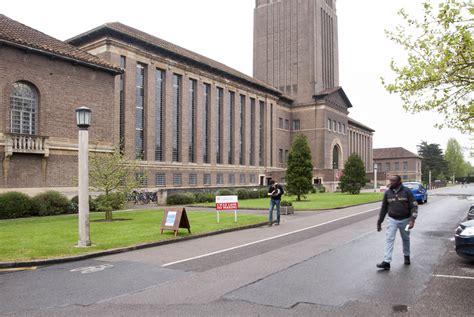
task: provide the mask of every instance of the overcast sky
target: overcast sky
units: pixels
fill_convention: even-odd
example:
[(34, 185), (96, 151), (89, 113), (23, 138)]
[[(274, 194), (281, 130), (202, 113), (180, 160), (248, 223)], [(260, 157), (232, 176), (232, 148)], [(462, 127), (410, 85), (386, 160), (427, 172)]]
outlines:
[[(0, 13), (58, 39), (65, 40), (108, 22), (118, 21), (190, 50), (218, 61), (244, 73), (252, 76), (253, 32), (253, 12), (256, 0), (155, 0), (151, 1), (137, 0), (85, 0), (73, 2), (54, 0), (25, 0), (21, 1), (2, 1)], [(436, 113), (408, 114), (403, 110), (398, 96), (388, 94), (381, 84), (380, 77), (391, 78), (392, 74), (389, 65), (391, 58), (402, 61), (403, 51), (388, 40), (384, 33), (384, 29), (394, 29), (401, 21), (396, 12), (403, 7), (417, 16), (421, 11), (421, 0), (336, 0), (337, 7), (339, 42), (340, 83), (354, 107), (350, 111), (350, 117), (376, 130), (374, 137), (374, 148), (387, 147), (403, 147), (415, 153), (417, 152), (416, 145), (423, 140), (429, 143), (439, 143), (444, 150), (449, 138), (454, 137), (466, 149), (471, 146), (468, 136), (449, 129), (439, 130), (433, 127), (434, 123), (443, 121)], [(467, 150), (464, 159), (469, 159)], [(469, 160), (474, 164), (474, 159)]]

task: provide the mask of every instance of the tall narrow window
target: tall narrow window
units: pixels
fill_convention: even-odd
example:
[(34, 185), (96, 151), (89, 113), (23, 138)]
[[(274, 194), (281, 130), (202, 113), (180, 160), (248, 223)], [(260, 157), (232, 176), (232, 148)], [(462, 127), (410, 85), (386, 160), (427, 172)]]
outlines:
[(218, 164), (222, 164), (222, 160), (223, 138), (223, 88), (217, 87), (217, 134), (216, 155), (216, 163)]
[(229, 94), (228, 106), (229, 106), (228, 110), (227, 123), (226, 128), (228, 131), (229, 143), (228, 160), (228, 164), (234, 164), (234, 111), (235, 97), (235, 93), (230, 91)]
[(197, 81), (193, 79), (189, 79), (189, 96), (188, 100), (189, 104), (188, 115), (189, 115), (188, 122), (188, 158), (189, 162), (196, 162), (195, 157), (196, 159), (195, 153), (196, 149), (195, 145), (196, 131), (196, 93)]
[(163, 106), (164, 84), (164, 78), (165, 72), (162, 70), (156, 68), (155, 77), (155, 137), (155, 161), (163, 161)]
[(333, 169), (339, 169), (339, 148), (336, 144), (333, 149)]
[(136, 116), (135, 131), (136, 129), (135, 138), (135, 156), (137, 160), (143, 160), (145, 157), (144, 130), (145, 126), (145, 73), (146, 65), (137, 63), (136, 70)]
[(180, 135), (181, 131), (180, 127), (181, 121), (181, 98), (182, 80), (181, 75), (173, 74), (173, 97), (172, 120), (172, 162), (181, 162), (180, 143)]
[(293, 131), (297, 131), (300, 130), (300, 120), (293, 120)]
[[(125, 72), (120, 74), (119, 85), (119, 113), (119, 144), (120, 152), (123, 153), (125, 148)], [(120, 67), (124, 70), (126, 67), (126, 56), (120, 56)]]
[(255, 165), (255, 99), (251, 98), (250, 101), (250, 150), (249, 154), (250, 158), (249, 159), (249, 164), (251, 165)]
[(273, 129), (273, 104), (271, 104), (270, 107), (270, 166), (273, 166)]
[(203, 163), (208, 163), (210, 162), (209, 157), (210, 159), (209, 152), (209, 141), (210, 119), (209, 115), (210, 103), (210, 92), (211, 88), (209, 84), (204, 84), (204, 93), (203, 91), (204, 103), (203, 115), (204, 121), (204, 129), (202, 141), (203, 153)]
[(245, 101), (246, 99), (244, 95), (240, 95), (240, 151), (239, 164), (241, 165), (245, 165), (245, 112), (245, 105), (246, 105)]
[(265, 128), (264, 123), (265, 125), (265, 105), (264, 101), (259, 101), (259, 152), (259, 166), (263, 166), (264, 164), (264, 141), (265, 133), (264, 135)]
[(11, 133), (30, 134), (37, 134), (37, 119), (38, 97), (37, 91), (32, 85), (22, 82), (17, 82), (13, 84), (12, 91), (10, 98), (11, 120)]

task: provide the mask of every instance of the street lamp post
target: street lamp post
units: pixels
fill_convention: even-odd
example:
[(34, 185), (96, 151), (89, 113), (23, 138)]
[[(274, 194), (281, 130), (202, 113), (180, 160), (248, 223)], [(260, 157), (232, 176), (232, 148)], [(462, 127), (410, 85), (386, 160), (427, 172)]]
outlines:
[(88, 156), (89, 152), (88, 145), (88, 131), (91, 121), (91, 109), (84, 107), (76, 108), (76, 113), (77, 125), (79, 129), (79, 164), (78, 168), (79, 184), (78, 200), (79, 206), (79, 236), (78, 247), (87, 247), (91, 245), (90, 236), (89, 213), (89, 179)]
[(378, 169), (377, 164), (374, 164), (374, 192), (377, 192), (377, 171)]

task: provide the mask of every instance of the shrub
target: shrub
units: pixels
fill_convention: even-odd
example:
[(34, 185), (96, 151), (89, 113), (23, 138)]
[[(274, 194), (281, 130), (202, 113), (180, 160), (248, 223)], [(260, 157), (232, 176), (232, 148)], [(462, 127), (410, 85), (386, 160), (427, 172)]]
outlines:
[(240, 188), (242, 189), (238, 189), (237, 192), (238, 199), (241, 200), (249, 199), (249, 195), (250, 195), (248, 190), (246, 189)]
[(311, 193), (314, 193), (312, 194), (317, 193), (318, 193), (318, 189), (317, 188), (313, 186), (311, 189)]
[(18, 192), (8, 192), (6, 193), (0, 194), (0, 219), (10, 219), (14, 218), (27, 217), (32, 215), (31, 208), (32, 210), (32, 203), (31, 199), (28, 195)]
[(173, 194), (167, 197), (167, 204), (170, 205), (179, 205), (192, 204), (194, 201), (194, 195), (190, 193), (182, 194), (184, 193), (180, 193), (176, 194)]
[(319, 186), (318, 188), (318, 192), (321, 193), (325, 193), (326, 192), (326, 188), (323, 186)]
[(222, 189), (218, 191), (217, 194), (217, 195), (221, 196), (228, 195), (235, 195), (235, 194), (232, 190), (226, 189)]
[(256, 199), (260, 198), (260, 192), (256, 189), (254, 189), (249, 191), (249, 199)]
[(208, 202), (208, 195), (207, 193), (197, 192), (195, 193), (194, 194), (194, 202), (199, 203), (203, 203)]
[(110, 193), (107, 195), (103, 194), (98, 196), (94, 201), (97, 211), (110, 211), (123, 209), (125, 205), (126, 200), (126, 196), (122, 193), (118, 192), (113, 192), (115, 193)]
[(292, 202), (290, 201), (288, 201), (282, 200), (280, 204), (280, 206), (292, 206)]
[(268, 197), (268, 188), (262, 188), (258, 190), (259, 194), (260, 199), (261, 198), (265, 198)]
[(33, 197), (33, 210), (40, 216), (44, 216), (64, 214), (68, 213), (68, 207), (70, 203), (66, 196), (58, 192), (54, 191), (46, 191), (48, 192), (41, 193)]
[[(73, 212), (73, 213), (77, 213), (78, 211), (78, 196), (76, 195), (71, 198), (70, 208), (77, 211)], [(95, 199), (93, 198), (89, 195), (89, 211), (92, 212), (98, 211), (97, 210), (97, 205)]]

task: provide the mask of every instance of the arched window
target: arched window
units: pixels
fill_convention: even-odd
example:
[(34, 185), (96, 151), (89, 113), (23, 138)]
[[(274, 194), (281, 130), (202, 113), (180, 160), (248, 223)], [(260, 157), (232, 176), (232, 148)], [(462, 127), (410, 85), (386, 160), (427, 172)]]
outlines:
[(10, 98), (11, 120), (11, 133), (28, 134), (37, 134), (37, 121), (38, 99), (37, 91), (34, 86), (24, 82), (17, 82), (13, 84), (12, 91)]
[(333, 169), (339, 169), (339, 149), (338, 145), (335, 145), (333, 149)]

